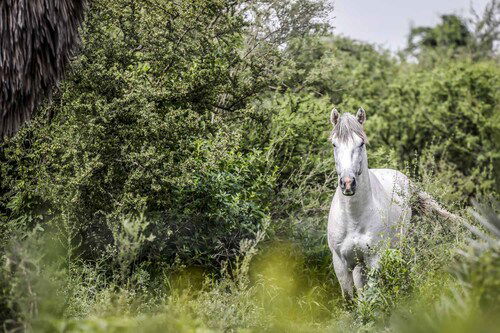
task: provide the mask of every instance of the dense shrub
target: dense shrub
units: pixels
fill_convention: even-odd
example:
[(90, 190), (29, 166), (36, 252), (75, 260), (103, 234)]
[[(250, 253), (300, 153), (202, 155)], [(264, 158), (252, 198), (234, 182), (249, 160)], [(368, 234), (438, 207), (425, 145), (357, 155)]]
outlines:
[(408, 160), (415, 154), (419, 155), (427, 148), (433, 149), (434, 159), (443, 159), (456, 169), (456, 178), (467, 179), (460, 191), (467, 195), (490, 192), (495, 189), (494, 165), (499, 157), (497, 136), (500, 130), (498, 118), (499, 78), (500, 73), (496, 64), (491, 62), (471, 63), (467, 61), (457, 61), (441, 65), (430, 71), (422, 70), (418, 67), (403, 69), (388, 88), (386, 98), (382, 100), (374, 120), (368, 128), (379, 133), (372, 142), (378, 145), (391, 145), (396, 142), (395, 148), (401, 159)]
[[(116, 231), (124, 217), (143, 215), (148, 225), (142, 232), (151, 239), (137, 256), (158, 263), (173, 263), (177, 257), (183, 263), (207, 266), (216, 265), (234, 255), (233, 251), (242, 239), (253, 237), (267, 211), (268, 196), (273, 186), (273, 173), (266, 170), (266, 157), (260, 151), (241, 153), (239, 130), (228, 127), (221, 107), (237, 109), (245, 105), (247, 90), (257, 90), (265, 78), (252, 72), (257, 63), (243, 58), (239, 51), (242, 46), (243, 16), (229, 11), (232, 5), (221, 1), (184, 2), (175, 5), (122, 1), (112, 3), (96, 1), (92, 3), (83, 34), (83, 48), (70, 74), (52, 103), (47, 106), (33, 124), (5, 145), (2, 159), (3, 211), (15, 228), (29, 229), (38, 223), (67, 224), (80, 255), (85, 258), (96, 259), (116, 244)], [(231, 73), (245, 66), (245, 72), (233, 78)]]

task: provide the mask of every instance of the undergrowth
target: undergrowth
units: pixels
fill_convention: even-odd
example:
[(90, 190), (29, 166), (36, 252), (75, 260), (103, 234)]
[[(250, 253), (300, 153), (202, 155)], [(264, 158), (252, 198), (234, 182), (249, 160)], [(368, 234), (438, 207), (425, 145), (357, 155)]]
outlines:
[[(477, 306), (482, 302), (495, 307), (498, 297), (498, 256), (493, 260), (489, 251), (477, 258), (478, 269), (466, 271), (473, 286), (469, 291), (454, 272), (452, 264), (457, 248), (465, 246), (470, 233), (456, 221), (440, 221), (431, 216), (413, 220), (412, 230), (398, 248), (385, 250), (378, 270), (369, 273), (367, 286), (362, 296), (351, 302), (343, 300), (331, 269), (327, 272), (307, 261), (306, 253), (298, 244), (288, 241), (270, 241), (266, 236), (265, 230), (261, 230), (255, 239), (241, 242), (236, 261), (227, 262), (218, 274), (208, 273), (194, 267), (168, 267), (154, 276), (145, 269), (138, 268), (124, 280), (110, 279), (97, 261), (92, 264), (71, 263), (54, 245), (55, 235), (46, 238), (30, 235), (22, 243), (11, 244), (5, 263), (4, 278), (8, 278), (10, 306), (19, 313), (17, 320), (4, 323), (5, 331), (25, 330), (40, 332), (193, 332), (326, 332), (419, 331), (420, 324), (415, 318), (424, 317), (428, 326), (439, 325), (434, 331), (450, 331), (454, 326), (439, 316), (461, 315), (460, 320), (470, 325), (484, 315), (492, 315), (491, 311), (482, 313)], [(439, 319), (432, 321), (424, 313), (430, 313)], [(404, 321), (412, 322), (410, 326), (401, 326)]]

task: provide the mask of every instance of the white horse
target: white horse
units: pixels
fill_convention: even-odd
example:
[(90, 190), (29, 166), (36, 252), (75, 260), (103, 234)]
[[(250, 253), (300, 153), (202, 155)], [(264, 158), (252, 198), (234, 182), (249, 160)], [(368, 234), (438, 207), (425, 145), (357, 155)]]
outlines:
[[(334, 146), (334, 153), (339, 183), (330, 208), (327, 232), (328, 243), (333, 257), (333, 266), (344, 296), (353, 297), (354, 291), (359, 294), (364, 287), (366, 270), (377, 268), (380, 255), (379, 250), (382, 245), (393, 245), (407, 228), (412, 212), (409, 199), (413, 188), (408, 177), (396, 170), (386, 169), (368, 169), (366, 148), (367, 138), (363, 128), (367, 115), (361, 107), (355, 116), (348, 113), (340, 115), (336, 108), (332, 110), (330, 120), (334, 127), (330, 139)], [(454, 215), (442, 209), (426, 192), (415, 191), (421, 209), (435, 212), (448, 219)]]

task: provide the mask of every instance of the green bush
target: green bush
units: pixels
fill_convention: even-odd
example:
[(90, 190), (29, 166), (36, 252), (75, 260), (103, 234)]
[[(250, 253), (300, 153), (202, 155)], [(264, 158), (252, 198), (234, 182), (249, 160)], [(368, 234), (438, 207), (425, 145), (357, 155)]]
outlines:
[(465, 196), (488, 193), (495, 189), (495, 174), (494, 166), (498, 158), (499, 147), (496, 138), (500, 130), (498, 118), (499, 74), (498, 66), (491, 62), (472, 63), (468, 61), (454, 61), (447, 64), (442, 64), (431, 70), (423, 70), (418, 67), (411, 67), (402, 71), (388, 87), (386, 98), (381, 101), (379, 110), (375, 110), (374, 122), (368, 123), (368, 130), (380, 133), (372, 142), (376, 145), (391, 145), (397, 142), (394, 146), (400, 159), (409, 160), (415, 154), (420, 155), (427, 148), (431, 148), (434, 154), (433, 158), (439, 160), (443, 159), (455, 169), (455, 179), (465, 179), (464, 185), (460, 189)]
[[(222, 93), (231, 104), (231, 96), (237, 99), (241, 109), (246, 102), (238, 96), (243, 86), (228, 77), (241, 65), (237, 51), (242, 45), (243, 20), (240, 14), (224, 13), (224, 3), (219, 1), (188, 3), (163, 8), (150, 3), (116, 2), (110, 7), (107, 2), (93, 2), (83, 33), (83, 48), (70, 73), (53, 102), (48, 104), (33, 123), (4, 145), (2, 162), (3, 212), (14, 227), (28, 230), (39, 223), (57, 225), (68, 224), (78, 255), (94, 261), (116, 245), (116, 231), (125, 217), (142, 215), (148, 224), (142, 233), (153, 238), (139, 248), (135, 262), (147, 261), (159, 265), (172, 264), (176, 259), (185, 264), (218, 267), (225, 260), (232, 257), (240, 241), (254, 235), (268, 211), (268, 196), (273, 188), (273, 171), (268, 172), (266, 157), (261, 151), (242, 152), (240, 133), (217, 107)], [(245, 72), (235, 79), (245, 81), (245, 89), (259, 89), (260, 82)], [(167, 30), (160, 27), (165, 19), (170, 26)], [(248, 63), (247, 70), (258, 64)], [(215, 18), (219, 24), (211, 25)]]
[(357, 301), (356, 307), (360, 320), (364, 322), (368, 322), (378, 320), (385, 317), (394, 309), (398, 302), (401, 303), (404, 299), (409, 297), (411, 292), (415, 285), (414, 278), (411, 269), (411, 259), (404, 256), (400, 250), (396, 249), (387, 249), (382, 255), (380, 261), (379, 268), (370, 272), (367, 276), (367, 281), (366, 290), (359, 297)]

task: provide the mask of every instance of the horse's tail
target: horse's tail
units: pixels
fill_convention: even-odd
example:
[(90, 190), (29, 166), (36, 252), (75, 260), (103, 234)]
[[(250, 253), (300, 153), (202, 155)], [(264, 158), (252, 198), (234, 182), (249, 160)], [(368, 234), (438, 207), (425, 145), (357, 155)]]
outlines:
[(433, 213), (447, 220), (452, 220), (461, 221), (464, 219), (459, 216), (450, 212), (444, 208), (433, 198), (427, 193), (423, 191), (419, 190), (415, 192), (416, 196), (416, 202), (414, 206), (415, 212), (425, 215), (429, 215)]

